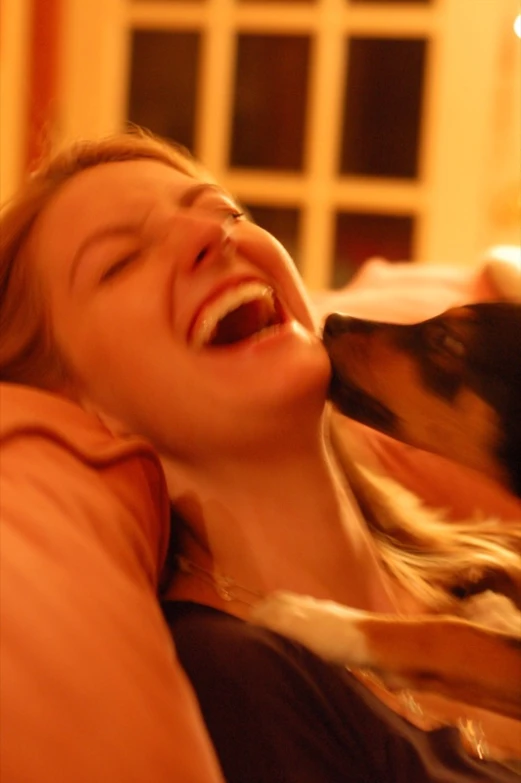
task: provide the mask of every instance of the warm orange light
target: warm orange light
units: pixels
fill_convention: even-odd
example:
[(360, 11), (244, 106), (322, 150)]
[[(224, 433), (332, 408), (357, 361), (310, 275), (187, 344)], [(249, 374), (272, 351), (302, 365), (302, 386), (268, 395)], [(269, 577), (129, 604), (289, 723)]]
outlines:
[(516, 34), (518, 38), (521, 38), (521, 14), (519, 14), (516, 18), (513, 25), (515, 34)]

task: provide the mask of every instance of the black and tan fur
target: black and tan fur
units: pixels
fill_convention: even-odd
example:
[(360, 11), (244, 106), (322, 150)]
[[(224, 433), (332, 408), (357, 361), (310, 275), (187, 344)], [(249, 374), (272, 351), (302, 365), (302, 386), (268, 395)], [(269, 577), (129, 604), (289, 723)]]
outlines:
[(501, 302), (476, 304), (452, 309), (432, 319), (413, 325), (398, 325), (361, 320), (337, 314), (330, 315), (325, 321), (324, 340), (334, 371), (329, 394), (340, 412), (412, 445), (443, 455), (495, 478), (521, 497), (521, 304)]

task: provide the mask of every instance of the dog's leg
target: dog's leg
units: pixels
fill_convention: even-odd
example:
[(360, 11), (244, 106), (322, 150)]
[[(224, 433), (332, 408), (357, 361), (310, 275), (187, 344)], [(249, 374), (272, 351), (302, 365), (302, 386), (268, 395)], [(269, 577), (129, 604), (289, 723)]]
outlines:
[(308, 647), (322, 657), (333, 662), (360, 667), (368, 666), (371, 655), (369, 643), (363, 628), (363, 622), (370, 613), (346, 607), (331, 601), (318, 600), (305, 596), (277, 590), (254, 607), (250, 616), (250, 621), (289, 637)]
[(276, 593), (255, 607), (252, 613), (252, 621), (295, 639), (330, 661), (355, 667), (367, 667), (378, 673), (389, 687), (431, 691), (521, 720), (521, 639), (455, 617), (426, 615), (409, 619), (388, 615), (378, 615), (345, 607), (335, 603), (287, 593)]

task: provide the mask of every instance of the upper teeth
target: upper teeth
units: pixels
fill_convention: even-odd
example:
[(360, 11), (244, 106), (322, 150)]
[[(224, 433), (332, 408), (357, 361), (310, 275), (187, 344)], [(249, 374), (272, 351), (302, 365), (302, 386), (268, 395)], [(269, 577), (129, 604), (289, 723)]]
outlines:
[(207, 344), (211, 339), (220, 320), (226, 315), (245, 303), (268, 297), (272, 302), (274, 293), (270, 286), (257, 281), (250, 281), (224, 291), (220, 297), (210, 302), (199, 316), (192, 331), (191, 340), (192, 345), (199, 348)]

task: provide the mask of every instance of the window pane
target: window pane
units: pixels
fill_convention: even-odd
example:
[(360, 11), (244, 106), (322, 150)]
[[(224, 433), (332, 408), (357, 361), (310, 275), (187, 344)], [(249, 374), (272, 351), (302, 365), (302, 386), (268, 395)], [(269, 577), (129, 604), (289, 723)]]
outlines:
[(310, 40), (308, 36), (276, 36), (243, 34), (239, 36), (237, 57), (233, 125), (230, 156), (230, 165), (235, 166), (297, 171), (302, 169), (307, 92)]
[(300, 221), (300, 212), (297, 208), (277, 207), (272, 207), (253, 205), (248, 204), (246, 207), (252, 218), (257, 224), (268, 231), (282, 243), (295, 262), (298, 268), (298, 252)]
[(341, 173), (357, 175), (412, 178), (417, 176), (426, 44), (424, 39), (389, 39), (353, 38), (348, 42), (347, 59), (348, 66), (344, 104), (343, 135), (340, 167)]
[(200, 38), (199, 33), (138, 30), (133, 32), (130, 89), (128, 107), (128, 117), (130, 121), (143, 126), (165, 137), (175, 140), (193, 151), (196, 102), (199, 43)]
[(379, 255), (390, 261), (406, 261), (412, 259), (412, 248), (414, 220), (411, 216), (399, 216), (376, 214), (342, 212), (336, 215), (335, 255), (334, 260), (332, 287), (337, 288), (344, 286), (368, 257)]

